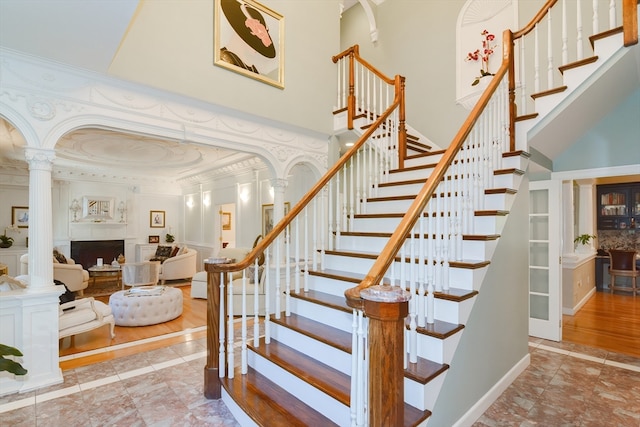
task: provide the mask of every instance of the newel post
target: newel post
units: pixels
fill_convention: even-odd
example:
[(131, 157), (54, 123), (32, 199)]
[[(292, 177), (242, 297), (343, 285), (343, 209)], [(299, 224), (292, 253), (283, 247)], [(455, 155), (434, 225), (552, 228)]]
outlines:
[(206, 364), (204, 368), (204, 394), (207, 399), (221, 399), (221, 384), (220, 377), (224, 375), (225, 368), (223, 365), (221, 371), (219, 354), (220, 322), (220, 311), (222, 306), (221, 302), (220, 281), (221, 273), (213, 269), (214, 264), (228, 263), (232, 260), (226, 260), (223, 262), (212, 262), (218, 260), (209, 260), (205, 262), (205, 269), (207, 272), (207, 349)]
[(362, 290), (360, 294), (363, 300), (363, 310), (369, 320), (369, 333), (368, 337), (369, 355), (369, 426), (404, 426), (404, 341), (405, 319), (408, 314), (408, 302), (410, 298), (410, 293), (403, 289), (386, 285), (379, 285)]

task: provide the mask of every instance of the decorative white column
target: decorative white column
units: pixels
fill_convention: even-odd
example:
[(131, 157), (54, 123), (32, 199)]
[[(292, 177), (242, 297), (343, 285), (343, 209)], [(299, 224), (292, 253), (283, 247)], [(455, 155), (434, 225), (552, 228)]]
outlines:
[(51, 194), (52, 182), (51, 174), (52, 170), (52, 163), (55, 158), (54, 150), (31, 148), (26, 148), (25, 153), (26, 160), (29, 165), (29, 227), (28, 231), (30, 244), (29, 249), (29, 272), (31, 288), (43, 288), (53, 285), (53, 261), (52, 257), (53, 243), (52, 220), (51, 214), (52, 210), (52, 198)]
[(288, 181), (284, 179), (272, 179), (271, 184), (274, 189), (274, 225), (278, 223), (282, 219), (284, 215), (284, 193), (286, 188), (288, 184)]

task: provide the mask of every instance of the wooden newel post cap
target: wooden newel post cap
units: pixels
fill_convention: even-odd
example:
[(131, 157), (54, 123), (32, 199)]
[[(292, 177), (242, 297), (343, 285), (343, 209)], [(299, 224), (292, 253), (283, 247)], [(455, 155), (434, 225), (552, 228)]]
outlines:
[(213, 271), (210, 266), (216, 264), (227, 264), (234, 263), (236, 259), (227, 258), (221, 257), (223, 258), (216, 258), (210, 257), (212, 258), (206, 258), (204, 261), (205, 267), (205, 271), (209, 272), (213, 272)]
[(383, 321), (387, 320), (390, 321), (405, 318), (408, 314), (408, 302), (411, 297), (411, 293), (397, 286), (381, 285), (377, 285), (365, 289), (361, 291), (360, 295), (364, 302), (364, 311), (368, 317), (375, 318)]

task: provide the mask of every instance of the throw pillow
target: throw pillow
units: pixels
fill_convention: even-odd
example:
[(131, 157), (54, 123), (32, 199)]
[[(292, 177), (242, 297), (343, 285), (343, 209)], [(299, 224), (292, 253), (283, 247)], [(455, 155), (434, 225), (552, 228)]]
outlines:
[(163, 257), (167, 258), (171, 256), (172, 248), (171, 246), (160, 246), (160, 244), (157, 248), (155, 255), (157, 257)]
[(180, 247), (177, 246), (173, 248), (171, 253), (170, 257), (173, 257), (177, 255), (180, 250)]
[(53, 254), (54, 258), (58, 261), (58, 263), (66, 264), (67, 262), (67, 260), (65, 256), (56, 249), (53, 250)]

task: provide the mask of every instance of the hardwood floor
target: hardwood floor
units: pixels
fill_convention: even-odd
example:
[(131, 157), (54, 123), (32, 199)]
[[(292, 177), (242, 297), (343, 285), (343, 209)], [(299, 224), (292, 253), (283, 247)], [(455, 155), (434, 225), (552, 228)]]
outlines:
[[(116, 338), (110, 339), (106, 327), (60, 340), (60, 356), (70, 356), (80, 353), (170, 334), (174, 335), (158, 341), (145, 342), (140, 345), (106, 351), (91, 355), (62, 361), (59, 366), (64, 370), (151, 350), (178, 343), (206, 337), (206, 300), (190, 298), (190, 286), (179, 286), (183, 293), (184, 304), (183, 313), (179, 318), (161, 324), (142, 327), (116, 327)], [(563, 341), (586, 345), (640, 358), (640, 296), (633, 297), (628, 294), (611, 294), (607, 292), (596, 292), (575, 316), (563, 316)], [(198, 330), (180, 334), (176, 333), (194, 328)], [(96, 297), (104, 302), (108, 302), (108, 297)]]
[(640, 296), (633, 296), (628, 293), (612, 293), (608, 292), (596, 292), (592, 298), (573, 316), (563, 315), (563, 341), (571, 342), (599, 348), (640, 358)]

